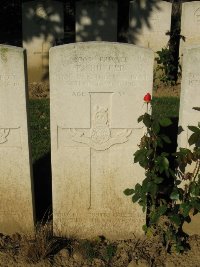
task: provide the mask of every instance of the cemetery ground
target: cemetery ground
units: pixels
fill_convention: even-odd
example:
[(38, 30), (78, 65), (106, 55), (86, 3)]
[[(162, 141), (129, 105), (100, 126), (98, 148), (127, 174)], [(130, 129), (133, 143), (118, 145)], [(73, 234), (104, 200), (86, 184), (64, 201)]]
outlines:
[[(50, 216), (48, 222), (43, 216), (45, 209), (51, 206), (51, 184), (50, 180), (51, 174), (50, 145), (50, 129), (49, 106), (49, 94), (48, 85), (42, 85), (34, 84), (30, 91), (29, 109), (30, 125), (30, 132), (32, 152), (34, 180), (34, 185), (37, 190), (36, 203), (37, 217), (42, 223), (38, 224), (36, 233), (34, 237), (15, 235), (7, 236), (0, 234), (0, 267), (21, 266), (29, 266), (44, 267), (57, 266), (55, 267), (73, 266), (88, 267), (92, 266), (101, 267), (113, 267), (156, 266), (160, 267), (164, 266), (168, 267), (179, 266), (200, 267), (200, 236), (196, 235), (191, 235), (189, 239), (190, 250), (186, 251), (182, 254), (178, 254), (174, 252), (170, 254), (166, 252), (158, 236), (148, 236), (140, 238), (133, 235), (132, 239), (124, 241), (111, 241), (107, 240), (103, 237), (97, 237), (91, 240), (77, 240), (72, 238), (68, 239), (53, 236), (52, 231), (52, 224)], [(171, 117), (174, 123), (173, 128), (169, 129), (172, 135), (176, 136), (177, 126), (179, 106), (179, 102), (180, 84), (172, 87), (166, 86), (161, 86), (154, 90), (152, 103), (154, 116), (167, 116)], [(177, 145), (175, 140), (169, 149), (173, 149)], [(40, 180), (40, 188), (38, 187), (38, 180)]]

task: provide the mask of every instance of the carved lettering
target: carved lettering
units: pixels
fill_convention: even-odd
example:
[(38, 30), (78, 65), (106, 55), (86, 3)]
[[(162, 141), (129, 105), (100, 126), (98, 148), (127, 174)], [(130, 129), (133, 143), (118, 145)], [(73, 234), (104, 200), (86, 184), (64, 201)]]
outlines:
[(190, 73), (189, 76), (189, 82), (188, 80), (189, 85), (196, 86), (196, 85), (199, 86), (200, 84), (200, 75), (198, 74), (194, 74)]
[(79, 92), (74, 92), (73, 91), (72, 96), (77, 96), (75, 97), (79, 96), (78, 97), (82, 96), (86, 96), (86, 93), (84, 92), (77, 91)]

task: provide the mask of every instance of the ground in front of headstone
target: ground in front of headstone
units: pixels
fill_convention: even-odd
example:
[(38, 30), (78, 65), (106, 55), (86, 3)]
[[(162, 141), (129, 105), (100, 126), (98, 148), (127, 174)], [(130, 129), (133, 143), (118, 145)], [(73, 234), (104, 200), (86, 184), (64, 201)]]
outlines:
[(0, 233), (0, 267), (52, 267), (111, 267), (149, 267), (173, 267), (177, 266), (186, 267), (198, 267), (200, 263), (200, 254), (199, 250), (200, 244), (200, 236), (194, 235), (189, 238), (190, 249), (182, 254), (176, 254), (175, 252), (171, 254), (167, 254), (158, 236), (138, 238), (136, 237), (132, 239), (123, 241), (109, 241), (102, 237), (97, 237), (92, 240), (82, 240), (58, 238), (52, 236), (52, 224), (46, 224), (39, 227), (34, 239), (27, 236), (21, 236), (17, 234), (10, 236), (6, 236)]
[(29, 97), (32, 99), (36, 99), (49, 98), (49, 82), (47, 81), (45, 82), (37, 82), (29, 83), (28, 85)]

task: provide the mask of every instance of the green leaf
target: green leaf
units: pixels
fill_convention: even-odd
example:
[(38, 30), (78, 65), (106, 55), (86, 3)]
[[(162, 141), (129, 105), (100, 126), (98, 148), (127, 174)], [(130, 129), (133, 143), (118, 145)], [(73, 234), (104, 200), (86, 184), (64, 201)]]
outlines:
[(149, 187), (149, 193), (154, 196), (155, 196), (158, 190), (158, 185), (153, 183), (151, 183)]
[(138, 182), (135, 186), (135, 193), (140, 193), (142, 188), (140, 184)]
[(198, 133), (193, 133), (188, 140), (188, 142), (190, 146), (196, 143), (200, 140), (200, 134)]
[(179, 215), (178, 214), (176, 215), (172, 215), (174, 216), (170, 217), (170, 220), (178, 226), (181, 224), (181, 219)]
[(157, 210), (157, 214), (158, 212), (159, 216), (163, 215), (167, 210), (167, 206), (165, 205), (160, 206)]
[(140, 199), (140, 195), (139, 194), (135, 194), (134, 196), (133, 194), (132, 201), (134, 203), (136, 202)]
[(161, 184), (163, 182), (164, 178), (162, 177), (155, 177), (154, 182), (157, 184)]
[(172, 121), (168, 118), (163, 118), (159, 120), (159, 122), (162, 127), (166, 127), (172, 124)]
[(168, 136), (164, 135), (161, 136), (162, 140), (164, 140), (164, 142), (170, 144), (171, 142), (170, 138)]
[(151, 126), (151, 118), (149, 114), (145, 113), (143, 120), (143, 122), (147, 128), (150, 128)]
[(135, 152), (134, 155), (134, 163), (135, 163), (139, 162), (145, 158), (147, 151), (145, 148), (143, 149), (141, 149)]
[(132, 194), (136, 191), (134, 189), (125, 189), (123, 193), (127, 196), (133, 195)]
[(150, 222), (151, 224), (155, 224), (159, 219), (161, 215), (157, 212), (152, 212), (152, 214), (150, 216)]
[(137, 122), (138, 120), (138, 123), (142, 121), (144, 117), (144, 115), (142, 115), (138, 118)]
[(193, 107), (194, 110), (200, 111), (200, 107)]
[(160, 127), (158, 122), (157, 121), (153, 121), (152, 125), (152, 129), (155, 134), (158, 134), (160, 131)]
[(142, 226), (143, 231), (146, 232), (148, 228), (146, 224)]
[(181, 210), (182, 208), (182, 213), (185, 218), (188, 216), (191, 208), (191, 205), (188, 203), (182, 203), (180, 206)]
[(190, 130), (195, 133), (200, 133), (200, 129), (198, 127), (192, 126), (188, 126), (189, 130)]
[(170, 199), (174, 200), (178, 200), (179, 198), (179, 192), (176, 190), (174, 190), (170, 195)]

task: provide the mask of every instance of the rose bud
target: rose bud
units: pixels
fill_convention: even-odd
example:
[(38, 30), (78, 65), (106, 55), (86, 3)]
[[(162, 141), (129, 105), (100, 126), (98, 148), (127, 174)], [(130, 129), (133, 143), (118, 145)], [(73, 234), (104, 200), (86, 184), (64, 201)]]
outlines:
[(147, 103), (149, 103), (151, 100), (151, 96), (148, 92), (144, 97), (144, 101)]

